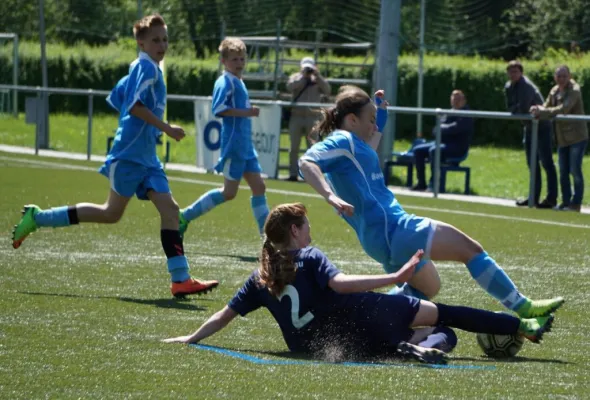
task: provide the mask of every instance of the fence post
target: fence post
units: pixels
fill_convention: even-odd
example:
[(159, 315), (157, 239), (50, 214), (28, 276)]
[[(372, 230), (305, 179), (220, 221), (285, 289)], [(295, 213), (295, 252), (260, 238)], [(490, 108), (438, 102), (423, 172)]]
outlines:
[[(19, 47), (19, 37), (15, 34), (13, 41), (13, 85), (16, 86), (18, 85), (18, 79), (19, 59), (18, 61), (19, 53), (18, 49)], [(16, 119), (18, 116), (18, 90), (14, 88), (13, 93), (13, 114)]]
[(538, 136), (538, 131), (539, 119), (533, 119), (532, 122), (531, 133), (530, 154), (529, 167), (530, 175), (529, 190), (528, 207), (530, 208), (535, 207), (535, 199), (537, 163)]
[(91, 160), (92, 146), (92, 131), (93, 109), (93, 93), (92, 89), (88, 89), (88, 123), (87, 146), (87, 160)]
[(39, 154), (40, 141), (41, 129), (42, 131), (41, 124), (42, 126), (41, 117), (42, 113), (41, 112), (42, 96), (41, 91), (37, 91), (37, 100), (35, 110), (35, 155)]
[(437, 198), (439, 193), (440, 187), (440, 173), (441, 155), (441, 151), (440, 147), (441, 143), (441, 122), (442, 116), (437, 112), (441, 109), (437, 109), (436, 121), (435, 132), (436, 137), (435, 138), (436, 142), (435, 149), (435, 153), (434, 160), (430, 161), (435, 163), (434, 164), (433, 189), (434, 197)]
[(281, 20), (279, 19), (277, 20), (276, 31), (277, 37), (276, 41), (275, 54), (275, 64), (274, 75), (273, 94), (273, 98), (277, 100), (278, 94), (278, 81), (280, 65), (281, 43)]

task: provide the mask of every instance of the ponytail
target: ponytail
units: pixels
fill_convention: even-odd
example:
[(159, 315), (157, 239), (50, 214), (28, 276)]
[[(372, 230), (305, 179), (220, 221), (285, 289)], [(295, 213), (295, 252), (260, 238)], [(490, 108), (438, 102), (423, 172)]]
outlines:
[(276, 297), (280, 296), (286, 286), (294, 281), (296, 273), (296, 265), (295, 267), (293, 256), (287, 252), (276, 249), (268, 238), (265, 238), (262, 250), (261, 259), (261, 264), (259, 268), (259, 276), (260, 284), (266, 286), (271, 294)]
[(313, 143), (321, 140), (335, 130), (338, 129), (339, 123), (337, 123), (338, 112), (336, 107), (331, 107), (330, 109), (321, 109), (322, 119), (315, 124), (311, 132), (308, 137), (309, 141)]
[(320, 141), (326, 136), (332, 133), (333, 131), (341, 128), (345, 117), (351, 113), (358, 116), (363, 107), (371, 102), (371, 99), (365, 91), (353, 85), (344, 85), (339, 89), (339, 93), (336, 97), (336, 105), (328, 109), (321, 109), (322, 116), (321, 120), (316, 123), (308, 137), (311, 143), (316, 142), (318, 137)]

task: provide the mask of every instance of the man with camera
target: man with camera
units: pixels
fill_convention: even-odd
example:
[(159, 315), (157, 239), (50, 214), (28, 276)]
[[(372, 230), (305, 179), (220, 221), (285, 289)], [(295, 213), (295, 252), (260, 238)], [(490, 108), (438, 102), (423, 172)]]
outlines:
[[(313, 58), (309, 57), (304, 57), (300, 63), (301, 71), (291, 75), (287, 84), (287, 90), (292, 94), (292, 103), (301, 102), (320, 103), (323, 96), (329, 96), (330, 92), (330, 85), (320, 74)], [(310, 144), (308, 137), (315, 123), (318, 119), (320, 115), (319, 110), (306, 107), (293, 107), (291, 110), (291, 116), (289, 120), (289, 128), (291, 144), (289, 154), (289, 181), (297, 181), (298, 171), (298, 162), (300, 145), (302, 137), (306, 137), (308, 148)]]

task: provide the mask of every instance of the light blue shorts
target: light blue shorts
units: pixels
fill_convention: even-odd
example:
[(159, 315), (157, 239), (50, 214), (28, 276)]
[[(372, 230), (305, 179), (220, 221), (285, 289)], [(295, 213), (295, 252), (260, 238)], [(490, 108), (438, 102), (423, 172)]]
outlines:
[(244, 173), (261, 173), (262, 171), (261, 167), (257, 158), (252, 158), (247, 160), (243, 160), (228, 158), (221, 158), (215, 167), (216, 172), (223, 173), (225, 178), (230, 180), (239, 181), (243, 177)]
[(135, 194), (139, 200), (148, 200), (147, 193), (150, 190), (160, 193), (171, 193), (166, 175), (162, 168), (152, 168), (136, 163), (124, 160), (116, 160), (106, 163), (100, 167), (99, 172), (108, 178), (110, 182), (111, 189), (123, 197), (131, 197)]
[(420, 217), (410, 214), (397, 222), (397, 226), (392, 231), (390, 238), (390, 260), (389, 264), (382, 267), (389, 273), (396, 272), (420, 249), (424, 250), (424, 255), (421, 262), (416, 269), (417, 273), (430, 259), (430, 253), (432, 240), (436, 226), (436, 221), (424, 217)]

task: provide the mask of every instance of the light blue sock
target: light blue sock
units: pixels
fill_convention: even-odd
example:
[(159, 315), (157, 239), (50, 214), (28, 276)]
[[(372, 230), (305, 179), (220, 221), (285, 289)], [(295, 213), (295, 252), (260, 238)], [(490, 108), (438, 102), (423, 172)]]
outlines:
[(171, 282), (182, 282), (190, 278), (188, 261), (184, 255), (178, 256), (167, 259), (168, 270), (171, 276)]
[(520, 293), (515, 285), (501, 267), (484, 251), (476, 256), (467, 263), (467, 267), (471, 275), (481, 287), (485, 290), (492, 296), (498, 300), (507, 308), (513, 310), (517, 309), (527, 298)]
[(68, 214), (68, 206), (63, 206), (46, 210), (42, 210), (35, 215), (35, 221), (38, 227), (64, 227), (70, 225)]
[(265, 194), (260, 196), (251, 196), (251, 206), (253, 211), (254, 217), (259, 227), (259, 231), (262, 235), (265, 222), (267, 217), (269, 213), (269, 209), (267, 203)]
[(417, 289), (411, 286), (407, 283), (405, 283), (400, 287), (397, 286), (393, 288), (387, 293), (390, 295), (403, 295), (410, 296), (425, 300), (428, 300), (428, 298), (424, 293)]
[(209, 191), (204, 194), (196, 201), (188, 207), (182, 211), (182, 215), (187, 221), (191, 221), (199, 217), (225, 201), (220, 189), (214, 189)]

